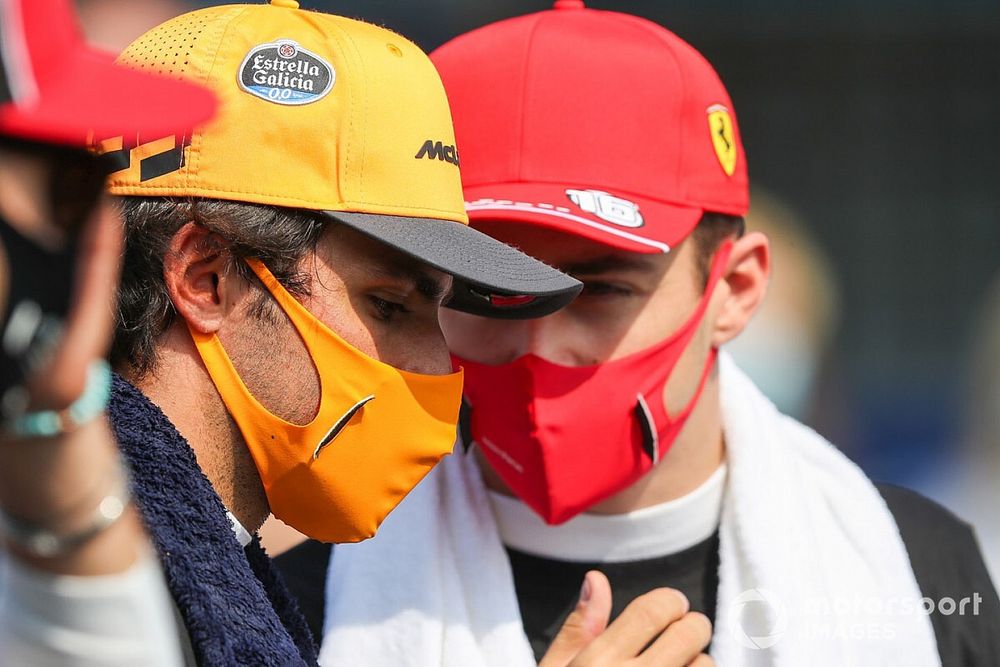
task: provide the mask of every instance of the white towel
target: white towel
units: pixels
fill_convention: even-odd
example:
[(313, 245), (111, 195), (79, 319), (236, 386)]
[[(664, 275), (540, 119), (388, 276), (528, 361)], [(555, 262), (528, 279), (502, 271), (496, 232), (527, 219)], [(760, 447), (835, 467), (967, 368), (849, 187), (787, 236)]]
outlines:
[[(721, 398), (729, 471), (720, 527), (720, 565), (717, 613), (711, 653), (721, 667), (772, 665), (777, 667), (898, 665), (937, 667), (940, 663), (929, 617), (921, 611), (921, 596), (896, 524), (876, 488), (853, 463), (815, 432), (779, 413), (724, 353), (720, 357)], [(376, 538), (356, 545), (338, 546), (330, 565), (326, 594), (327, 606), (320, 662), (325, 667), (527, 667), (536, 664), (522, 628), (511, 572), (474, 459), (457, 449), (388, 517)]]

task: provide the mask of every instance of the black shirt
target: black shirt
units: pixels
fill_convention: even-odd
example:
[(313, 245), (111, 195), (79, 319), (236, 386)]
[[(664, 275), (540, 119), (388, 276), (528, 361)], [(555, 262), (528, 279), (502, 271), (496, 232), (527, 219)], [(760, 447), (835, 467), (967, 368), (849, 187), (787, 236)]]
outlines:
[[(936, 601), (946, 597), (959, 600), (977, 595), (981, 598), (977, 616), (971, 613), (944, 615), (935, 610), (931, 616), (942, 664), (946, 667), (1000, 667), (1000, 600), (987, 572), (971, 527), (937, 504), (911, 491), (896, 486), (877, 484), (898, 525), (922, 595)], [(683, 591), (694, 609), (715, 620), (718, 580), (718, 534), (682, 552), (664, 557), (624, 563), (579, 563), (543, 558), (508, 549), (523, 623), (536, 658), (540, 659), (567, 616), (576, 605), (585, 571), (598, 569), (608, 575), (613, 593), (613, 619), (637, 596), (663, 585)], [(322, 631), (325, 583), (330, 547), (309, 541), (275, 559), (318, 639)]]
[(535, 556), (508, 548), (522, 620), (536, 659), (540, 659), (577, 603), (584, 575), (590, 570), (600, 570), (608, 577), (612, 592), (612, 618), (616, 618), (633, 599), (657, 587), (669, 587), (685, 592), (693, 611), (700, 611), (713, 620), (717, 599), (719, 543), (717, 533), (708, 539), (679, 553), (661, 557), (621, 563), (569, 562)]

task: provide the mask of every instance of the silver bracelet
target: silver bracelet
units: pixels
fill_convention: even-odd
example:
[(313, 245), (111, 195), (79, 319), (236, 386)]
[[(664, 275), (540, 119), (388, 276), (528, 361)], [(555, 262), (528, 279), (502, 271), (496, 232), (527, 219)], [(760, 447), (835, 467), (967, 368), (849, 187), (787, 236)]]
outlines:
[(87, 542), (111, 527), (121, 519), (131, 502), (128, 476), (123, 466), (119, 463), (119, 471), (111, 488), (97, 506), (90, 521), (84, 528), (68, 533), (59, 532), (45, 526), (13, 517), (0, 510), (0, 538), (32, 556), (47, 559), (63, 555)]

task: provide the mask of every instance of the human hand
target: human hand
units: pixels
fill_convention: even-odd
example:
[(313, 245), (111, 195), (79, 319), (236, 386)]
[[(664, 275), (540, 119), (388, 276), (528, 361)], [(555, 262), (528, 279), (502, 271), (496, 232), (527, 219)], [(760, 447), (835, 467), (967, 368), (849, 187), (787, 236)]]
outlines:
[[(108, 201), (93, 196), (56, 197), (82, 187), (89, 193), (103, 184), (103, 176), (77, 173), (44, 151), (37, 155), (24, 151), (5, 154), (0, 167), (0, 193), (6, 195), (0, 206), (0, 216), (25, 238), (44, 241), (72, 235), (74, 252), (35, 252), (22, 240), (5, 236), (22, 255), (13, 255), (5, 243), (0, 259), (0, 297), (18, 296), (15, 306), (62, 291), (66, 308), (50, 311), (53, 317), (66, 314), (60, 335), (49, 337), (53, 344), (42, 346), (43, 354), (27, 347), (25, 391), (21, 391), (22, 410), (63, 412), (84, 394), (90, 368), (102, 360), (111, 340), (123, 232), (119, 218)], [(96, 510), (110, 494), (118, 494), (125, 474), (106, 418), (101, 414), (51, 436), (33, 437), (14, 430), (0, 434), (0, 511), (17, 522), (46, 529), (63, 536), (84, 535), (97, 519)], [(77, 546), (55, 557), (41, 557), (13, 542), (9, 546), (16, 555), (41, 569), (74, 574), (104, 574), (126, 570), (147, 543), (134, 509), (126, 507), (119, 521)], [(30, 316), (21, 337), (34, 337)], [(17, 291), (10, 291), (11, 277), (21, 281)], [(53, 183), (65, 183), (62, 189), (45, 188)]]
[(613, 667), (619, 665), (670, 667), (711, 667), (715, 662), (703, 651), (711, 639), (711, 623), (703, 614), (689, 611), (688, 599), (677, 590), (665, 588), (655, 589), (635, 599), (614, 622), (608, 625), (611, 611), (612, 593), (607, 577), (598, 571), (589, 571), (585, 577), (580, 601), (568, 618), (538, 667)]
[(3, 328), (3, 374), (4, 410), (7, 415), (26, 409), (62, 409), (81, 395), (89, 365), (103, 356), (110, 340), (121, 243), (121, 228), (115, 212), (101, 196), (105, 170), (99, 160), (84, 150), (22, 143), (0, 144), (0, 239), (0, 321)]

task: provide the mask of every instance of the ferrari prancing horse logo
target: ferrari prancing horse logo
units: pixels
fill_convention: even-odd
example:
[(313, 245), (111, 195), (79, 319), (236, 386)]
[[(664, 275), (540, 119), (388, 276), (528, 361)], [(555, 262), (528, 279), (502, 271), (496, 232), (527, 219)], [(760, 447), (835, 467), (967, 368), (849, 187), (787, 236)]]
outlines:
[(737, 147), (733, 130), (732, 118), (727, 108), (719, 104), (710, 106), (707, 110), (708, 114), (708, 122), (713, 146), (720, 163), (725, 173), (729, 176), (734, 175), (737, 158)]

